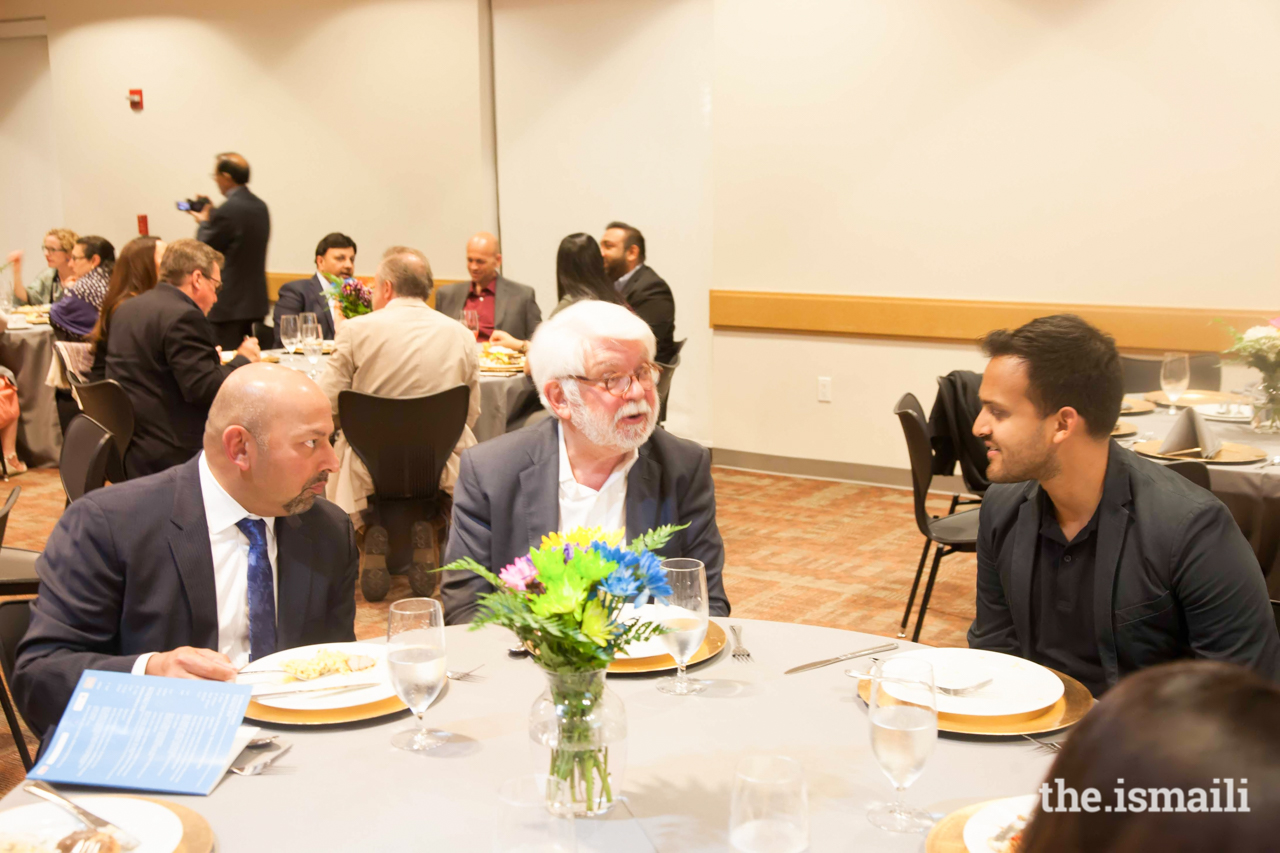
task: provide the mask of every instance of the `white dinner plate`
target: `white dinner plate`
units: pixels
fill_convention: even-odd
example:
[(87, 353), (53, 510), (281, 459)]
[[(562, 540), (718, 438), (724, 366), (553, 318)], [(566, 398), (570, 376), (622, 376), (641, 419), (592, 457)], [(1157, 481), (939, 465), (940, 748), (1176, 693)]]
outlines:
[[(259, 659), (245, 666), (237, 679), (237, 683), (253, 685), (254, 701), (269, 707), (302, 710), (323, 710), (354, 707), (384, 700), (396, 696), (390, 681), (386, 660), (386, 645), (379, 643), (352, 642), (348, 643), (329, 643), (294, 648)], [(329, 649), (351, 655), (357, 654), (369, 656), (376, 661), (372, 668), (361, 671), (328, 676), (312, 681), (289, 681), (290, 677), (281, 673), (264, 673), (253, 678), (253, 673), (263, 670), (280, 670), (285, 661), (312, 657), (319, 649)], [(257, 694), (287, 690), (308, 690), (315, 687), (365, 683), (377, 681), (377, 686), (332, 693), (300, 693), (294, 697), (285, 695), (257, 699)]]
[[(980, 683), (990, 677), (992, 683), (971, 694), (963, 696), (950, 696), (937, 692), (938, 712), (971, 716), (1003, 716), (1029, 713), (1047, 708), (1063, 696), (1065, 688), (1061, 679), (1047, 668), (1018, 657), (990, 651), (960, 648), (926, 648), (896, 654), (892, 659), (912, 658), (927, 661), (934, 667), (935, 686), (962, 689)], [(884, 690), (901, 701), (921, 701), (912, 685), (886, 682)]]
[[(618, 619), (623, 622), (638, 616), (642, 622), (660, 622), (661, 616), (667, 618), (678, 618), (683, 615), (689, 618), (697, 618), (697, 614), (682, 608), (659, 607), (650, 602), (637, 609), (630, 604), (624, 605)], [(642, 658), (670, 654), (670, 650), (661, 636), (656, 636), (647, 640), (633, 643), (615, 656), (619, 659)]]
[[(73, 801), (136, 837), (142, 843), (133, 853), (173, 853), (183, 838), (184, 831), (181, 821), (175, 813), (156, 803), (132, 797), (90, 795), (68, 797)], [(80, 821), (52, 803), (38, 803), (0, 812), (0, 838), (15, 838), (45, 846), (55, 851), (57, 842), (70, 833), (84, 828)]]
[(1206, 420), (1239, 423), (1248, 423), (1252, 421), (1253, 415), (1252, 405), (1246, 404), (1233, 403), (1221, 404), (1214, 403), (1198, 405), (1194, 407)]
[(964, 826), (963, 839), (969, 853), (996, 853), (997, 848), (992, 845), (992, 839), (1013, 821), (1021, 819), (1022, 824), (1029, 820), (1039, 798), (1033, 794), (994, 801), (970, 817)]
[(29, 329), (33, 326), (26, 318), (19, 315), (10, 315), (7, 326), (11, 330), (22, 330)]

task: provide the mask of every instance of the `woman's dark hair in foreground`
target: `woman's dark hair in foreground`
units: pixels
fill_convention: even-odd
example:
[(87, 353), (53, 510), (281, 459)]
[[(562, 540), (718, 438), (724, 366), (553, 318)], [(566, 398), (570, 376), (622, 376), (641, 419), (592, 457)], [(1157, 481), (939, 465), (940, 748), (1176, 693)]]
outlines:
[(625, 304), (606, 274), (599, 244), (591, 235), (575, 232), (562, 240), (557, 253), (557, 299), (562, 300), (567, 296), (577, 299), (593, 299), (620, 304)]

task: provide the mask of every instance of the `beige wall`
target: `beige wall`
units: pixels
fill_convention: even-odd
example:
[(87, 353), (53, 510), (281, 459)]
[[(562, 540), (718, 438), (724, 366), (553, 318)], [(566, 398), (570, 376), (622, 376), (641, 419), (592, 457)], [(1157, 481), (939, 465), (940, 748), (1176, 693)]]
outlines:
[[(1106, 3), (991, 0), (818, 0), (781, 4), (760, 0), (720, 0), (715, 16), (714, 277), (717, 288), (1011, 300), (1275, 308), (1280, 304), (1280, 4), (1261, 0), (1112, 0)], [(717, 334), (714, 351), (714, 444), (719, 448), (902, 467), (908, 463), (891, 407), (903, 391), (914, 391), (929, 407), (937, 374), (983, 363), (970, 348), (796, 336)], [(817, 376), (833, 376), (833, 403), (817, 403)], [(745, 363), (754, 365), (751, 380), (740, 379)]]
[[(231, 0), (215, 3), (146, 0), (60, 0), (46, 4), (65, 216), (69, 226), (124, 242), (134, 234), (136, 213), (149, 214), (151, 231), (166, 237), (193, 235), (194, 223), (173, 202), (200, 192), (218, 197), (210, 176), (214, 153), (232, 149), (247, 155), (253, 170), (251, 188), (268, 202), (273, 217), (268, 269), (308, 270), (316, 240), (333, 229), (350, 233), (361, 247), (356, 271), (370, 274), (382, 247), (404, 242), (426, 250), (441, 278), (459, 278), (465, 273), (463, 245), (471, 231), (496, 225), (491, 152), (483, 140), (479, 19), (475, 0), (376, 3)], [(128, 88), (144, 89), (145, 111), (133, 113), (125, 102)]]

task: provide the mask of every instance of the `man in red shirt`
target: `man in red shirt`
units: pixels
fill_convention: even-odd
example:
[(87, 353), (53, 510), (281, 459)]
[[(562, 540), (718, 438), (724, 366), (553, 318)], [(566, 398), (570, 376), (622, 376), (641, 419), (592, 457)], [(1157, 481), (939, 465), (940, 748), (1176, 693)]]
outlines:
[(541, 319), (534, 288), (505, 279), (500, 272), (502, 257), (498, 238), (489, 232), (479, 232), (468, 241), (466, 255), (470, 280), (437, 288), (436, 309), (447, 316), (466, 323), (467, 312), (474, 312), (478, 323), (477, 340), (487, 342), (497, 329), (517, 339), (528, 340)]

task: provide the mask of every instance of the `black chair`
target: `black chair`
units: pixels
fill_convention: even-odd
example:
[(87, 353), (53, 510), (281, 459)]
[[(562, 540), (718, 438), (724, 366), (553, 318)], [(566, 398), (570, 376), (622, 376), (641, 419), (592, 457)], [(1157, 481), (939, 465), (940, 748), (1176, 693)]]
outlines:
[(1208, 491), (1212, 491), (1210, 483), (1210, 473), (1207, 465), (1203, 462), (1195, 460), (1179, 460), (1165, 463), (1166, 467), (1180, 474), (1194, 484)]
[(913, 483), (914, 507), (918, 528), (925, 538), (925, 543), (906, 607), (899, 637), (905, 637), (909, 619), (930, 547), (937, 546), (913, 634), (913, 642), (918, 642), (942, 557), (959, 552), (975, 552), (979, 518), (979, 510), (969, 510), (940, 517), (931, 516), (925, 506), (932, 479), (932, 452), (927, 424), (923, 416), (921, 407), (914, 395), (907, 393), (899, 401), (894, 410), (902, 426), (910, 457)]
[(87, 415), (81, 414), (72, 420), (65, 435), (59, 465), (61, 478), (68, 505), (84, 494), (105, 485), (109, 469), (114, 462), (118, 465), (118, 455), (112, 433)]
[(12, 489), (2, 507), (0, 507), (0, 544), (4, 543), (3, 542), (10, 512), (15, 504), (21, 492), (21, 487), (15, 485)]
[(1271, 604), (1273, 612), (1273, 616), (1277, 625), (1277, 630), (1280, 631), (1280, 601), (1275, 600), (1271, 600)]
[[(1144, 393), (1161, 390), (1160, 376), (1163, 356), (1147, 356), (1121, 355), (1121, 360), (1125, 394)], [(1217, 391), (1221, 388), (1221, 359), (1216, 353), (1191, 355), (1189, 359), (1190, 371), (1189, 389)]]
[[(346, 440), (369, 471), (375, 492), (367, 500), (374, 509), (393, 543), (407, 540), (406, 523), (393, 530), (389, 524), (393, 519), (403, 522), (415, 515), (428, 521), (442, 515), (442, 492), (439, 486), (442, 473), (465, 428), (471, 389), (462, 385), (434, 395), (412, 398), (388, 398), (351, 391), (342, 391), (338, 398), (340, 423)], [(438, 582), (438, 574), (433, 572), (426, 576), (410, 570), (410, 581), (417, 595), (431, 595)], [(376, 601), (385, 596), (371, 589)], [(421, 547), (434, 549), (436, 543), (426, 543)]]
[(953, 501), (951, 511), (955, 511), (957, 504), (978, 504), (990, 484), (986, 476), (987, 460), (983, 442), (971, 433), (975, 421), (982, 408), (977, 391), (981, 383), (982, 375), (971, 371), (956, 370), (937, 378), (938, 390), (932, 415), (928, 420), (932, 446), (935, 450), (934, 474), (949, 474), (954, 470), (952, 460), (958, 463), (966, 491), (980, 499), (960, 501), (958, 494)]
[(0, 596), (33, 596), (38, 593), (39, 581), (36, 571), (36, 561), (42, 552), (12, 547), (0, 547)]
[(123, 482), (127, 477), (122, 466), (135, 428), (135, 413), (131, 402), (123, 388), (115, 381), (109, 379), (77, 386), (76, 391), (84, 413), (109, 431), (116, 443), (117, 455), (106, 475), (111, 482)]
[(261, 349), (265, 350), (273, 348), (275, 344), (275, 331), (273, 327), (264, 322), (254, 321), (252, 328), (252, 332), (254, 336), (258, 341)]
[(0, 702), (12, 736), (26, 770), (30, 771), (33, 763), (19, 723), (18, 715), (11, 701), (8, 687), (11, 683), (18, 645), (27, 631), (30, 617), (30, 599), (0, 601), (0, 667), (3, 671), (4, 685), (0, 692)]
[(674, 343), (675, 350), (670, 364), (658, 364), (663, 369), (656, 387), (660, 409), (658, 421), (659, 425), (665, 421), (667, 413), (667, 401), (673, 376), (680, 363), (680, 354), (687, 340), (682, 340)]

